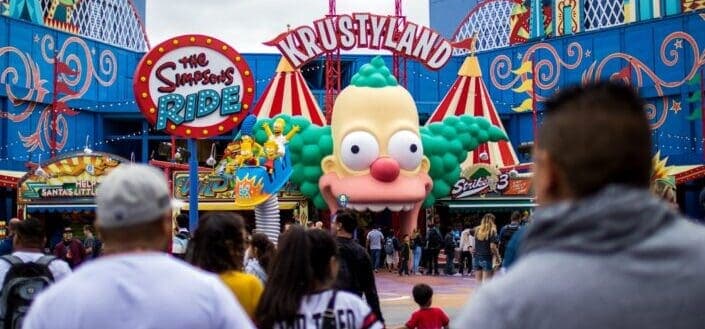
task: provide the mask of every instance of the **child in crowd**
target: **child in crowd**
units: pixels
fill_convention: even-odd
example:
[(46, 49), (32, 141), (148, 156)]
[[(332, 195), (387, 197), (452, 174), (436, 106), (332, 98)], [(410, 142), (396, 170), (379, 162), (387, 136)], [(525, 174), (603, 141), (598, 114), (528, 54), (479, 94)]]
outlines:
[(414, 300), (419, 306), (420, 308), (412, 314), (410, 319), (406, 322), (405, 327), (409, 329), (431, 329), (448, 328), (449, 324), (449, 318), (445, 312), (441, 309), (436, 307), (431, 307), (433, 291), (429, 285), (425, 284), (416, 284), (413, 289), (412, 292)]
[(405, 275), (409, 275), (409, 263), (411, 251), (410, 243), (410, 239), (408, 234), (403, 235), (403, 240), (400, 253), (399, 273), (398, 271), (399, 276)]

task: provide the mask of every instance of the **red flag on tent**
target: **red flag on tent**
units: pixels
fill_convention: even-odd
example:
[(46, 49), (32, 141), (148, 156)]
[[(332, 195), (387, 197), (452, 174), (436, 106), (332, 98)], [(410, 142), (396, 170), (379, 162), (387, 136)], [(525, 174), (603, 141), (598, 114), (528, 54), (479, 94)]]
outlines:
[(57, 80), (56, 83), (56, 94), (74, 95), (76, 93), (71, 89), (70, 89), (68, 85), (62, 81)]
[(57, 69), (57, 73), (60, 74), (64, 74), (70, 76), (74, 76), (78, 74), (79, 73), (72, 69), (65, 63), (60, 61), (56, 61)]
[(264, 45), (269, 46), (276, 46), (278, 43), (286, 38), (290, 32), (291, 31), (287, 31), (280, 34), (276, 37), (273, 39), (269, 41), (263, 42)]
[(452, 47), (460, 49), (472, 50), (472, 49), (475, 39), (474, 37), (471, 37), (458, 41), (450, 43)]

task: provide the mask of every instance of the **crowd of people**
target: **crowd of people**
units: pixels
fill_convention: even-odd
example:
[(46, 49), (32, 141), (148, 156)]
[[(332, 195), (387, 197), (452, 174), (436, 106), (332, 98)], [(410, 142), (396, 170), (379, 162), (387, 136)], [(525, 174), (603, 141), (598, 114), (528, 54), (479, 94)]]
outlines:
[[(1, 314), (3, 328), (283, 328), (385, 328), (374, 273), (383, 267), (402, 275), (415, 273), (459, 275), (475, 273), (477, 280), (483, 283), (453, 320), (440, 308), (433, 306), (433, 287), (418, 283), (411, 292), (419, 308), (410, 314), (404, 328), (701, 328), (705, 322), (705, 314), (700, 308), (705, 301), (705, 286), (700, 279), (705, 273), (705, 228), (682, 217), (674, 208), (650, 194), (650, 136), (642, 101), (628, 88), (606, 83), (565, 90), (546, 103), (547, 111), (535, 150), (534, 187), (541, 206), (526, 224), (521, 213), (512, 213), (510, 223), (498, 230), (493, 213), (484, 214), (476, 227), (467, 223), (441, 234), (436, 216), (423, 234), (419, 231), (399, 236), (374, 227), (360, 244), (359, 215), (345, 208), (335, 214), (333, 233), (316, 226), (287, 225), (276, 246), (263, 234), (247, 232), (243, 218), (234, 213), (208, 213), (200, 218), (196, 230), (189, 232), (187, 217), (178, 216), (173, 228), (171, 197), (163, 173), (149, 166), (134, 164), (121, 166), (110, 173), (96, 190), (97, 217), (96, 231), (86, 226), (85, 241), (79, 243), (68, 230), (50, 255), (40, 220), (11, 221), (12, 251), (0, 265), (3, 282)], [(438, 258), (442, 249), (447, 259), (443, 270), (439, 269)], [(506, 269), (505, 274), (486, 283), (502, 265)], [(590, 145), (590, 153), (575, 145)]]

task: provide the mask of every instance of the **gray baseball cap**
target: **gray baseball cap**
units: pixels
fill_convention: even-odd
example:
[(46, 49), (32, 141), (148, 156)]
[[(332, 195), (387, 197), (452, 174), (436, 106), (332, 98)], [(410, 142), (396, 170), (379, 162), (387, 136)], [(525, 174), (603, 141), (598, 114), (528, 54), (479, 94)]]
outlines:
[(172, 208), (172, 202), (164, 173), (153, 167), (141, 164), (123, 164), (109, 173), (96, 189), (97, 226), (105, 228), (118, 228), (151, 222), (159, 219)]

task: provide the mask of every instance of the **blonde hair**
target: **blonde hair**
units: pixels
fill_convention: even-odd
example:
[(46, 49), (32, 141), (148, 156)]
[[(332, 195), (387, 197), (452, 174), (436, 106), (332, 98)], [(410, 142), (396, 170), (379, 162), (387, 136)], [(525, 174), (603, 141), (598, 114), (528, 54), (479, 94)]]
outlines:
[(475, 230), (475, 238), (478, 240), (488, 240), (490, 236), (497, 234), (496, 226), (494, 222), (496, 217), (492, 214), (488, 213), (489, 214), (485, 214), (481, 221), (481, 223)]

